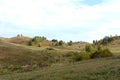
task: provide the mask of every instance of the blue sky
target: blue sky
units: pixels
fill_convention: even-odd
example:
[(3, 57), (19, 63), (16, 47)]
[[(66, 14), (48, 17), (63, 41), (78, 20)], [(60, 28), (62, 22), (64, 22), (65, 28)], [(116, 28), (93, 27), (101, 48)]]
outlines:
[(105, 0), (83, 0), (82, 2), (83, 4), (87, 4), (87, 5), (91, 6), (99, 4), (100, 4)]
[(40, 36), (44, 36), (48, 38), (49, 39), (55, 39), (69, 41), (69, 40), (78, 41), (85, 41), (92, 42), (92, 40), (99, 39), (107, 35), (114, 35), (118, 34), (119, 36), (120, 28), (120, 8), (119, 10), (120, 4), (120, 0), (0, 0), (0, 36), (6, 37), (10, 37), (14, 36), (18, 34), (21, 34), (32, 37), (37, 35)]

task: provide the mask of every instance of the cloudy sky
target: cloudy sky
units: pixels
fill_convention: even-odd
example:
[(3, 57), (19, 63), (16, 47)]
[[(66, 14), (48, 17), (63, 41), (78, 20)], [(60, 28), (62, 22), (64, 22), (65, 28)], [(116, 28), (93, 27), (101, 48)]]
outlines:
[(14, 36), (18, 34), (22, 34), (27, 36), (31, 36), (32, 37), (36, 35), (40, 36), (44, 36), (48, 38), (49, 39), (53, 39), (53, 38), (61, 40), (70, 41), (68, 40), (79, 41), (87, 41), (92, 42), (92, 40), (99, 39), (107, 35), (114, 35), (118, 34), (119, 36), (120, 28), (120, 0), (0, 0), (0, 36), (6, 37), (10, 37)]

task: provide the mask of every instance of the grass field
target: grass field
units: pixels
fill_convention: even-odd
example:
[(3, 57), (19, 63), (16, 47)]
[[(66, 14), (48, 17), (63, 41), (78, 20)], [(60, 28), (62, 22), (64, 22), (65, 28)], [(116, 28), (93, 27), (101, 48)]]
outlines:
[[(69, 61), (68, 61), (70, 57), (76, 55), (76, 53), (80, 53), (83, 48), (83, 47), (79, 49), (77, 45), (76, 44), (76, 48), (70, 47), (66, 48), (62, 47), (52, 47), (48, 46), (40, 47), (36, 47), (23, 45), (10, 43), (6, 42), (1, 42), (0, 40), (0, 80), (120, 80), (120, 45), (109, 45), (108, 48), (113, 52), (114, 56), (105, 58), (93, 59), (81, 61), (79, 62), (69, 63)], [(33, 62), (32, 65), (37, 67), (37, 69), (30, 70), (26, 71), (11, 71), (11, 69), (14, 69), (20, 68), (20, 70), (22, 70), (21, 67), (24, 66), (29, 65), (29, 60), (30, 62), (32, 58)], [(36, 65), (36, 64), (43, 67), (38, 68)], [(49, 50), (49, 49), (53, 49), (54, 50)], [(50, 65), (51, 66), (46, 66), (46, 65)], [(2, 67), (5, 66), (5, 69)], [(17, 68), (16, 67), (17, 64)], [(29, 68), (28, 66), (27, 68)], [(10, 68), (10, 72), (9, 70)], [(47, 67), (44, 67), (45, 66)]]
[(120, 80), (120, 57), (111, 57), (109, 58), (94, 59), (92, 60), (82, 61), (77, 63), (71, 64), (61, 65), (63, 64), (58, 64), (54, 65), (49, 68), (44, 69), (37, 71), (30, 72), (24, 73), (11, 74), (5, 75), (0, 75), (0, 80)]
[(6, 74), (14, 72), (24, 72), (38, 70), (41, 68), (51, 66), (52, 64), (65, 63), (69, 63), (69, 60), (71, 56), (78, 54), (79, 51), (77, 50), (72, 51), (74, 50), (72, 50), (55, 48), (47, 47), (40, 47), (42, 48), (36, 47), (31, 47), (23, 45), (16, 44), (4, 42), (0, 42), (0, 67), (1, 71), (0, 69), (0, 74)]

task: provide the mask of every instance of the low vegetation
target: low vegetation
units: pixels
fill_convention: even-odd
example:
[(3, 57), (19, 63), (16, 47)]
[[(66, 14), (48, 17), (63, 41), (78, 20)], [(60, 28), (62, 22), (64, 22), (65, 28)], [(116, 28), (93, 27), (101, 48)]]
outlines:
[(36, 36), (30, 40), (28, 44), (28, 45), (32, 46), (36, 46), (41, 47), (41, 42), (47, 39), (43, 36), (44, 37), (38, 36)]
[(30, 72), (24, 73), (17, 73), (4, 75), (0, 75), (0, 79), (3, 80), (120, 80), (120, 57), (111, 57), (109, 58), (103, 58), (95, 59), (84, 61), (78, 62), (80, 63), (68, 64), (56, 64), (48, 68), (37, 71)]
[(91, 59), (96, 58), (100, 58), (113, 56), (113, 53), (107, 48), (103, 47), (99, 45), (100, 46), (93, 47), (93, 45), (89, 44), (85, 46), (85, 51), (84, 52), (80, 52), (79, 55), (73, 56), (73, 61), (78, 61)]
[(90, 54), (86, 53), (80, 53), (80, 54), (74, 57), (73, 56), (73, 61), (78, 61), (91, 59), (91, 58)]
[(113, 55), (111, 51), (110, 50), (106, 48), (107, 49), (104, 49), (98, 50), (91, 54), (91, 58), (100, 58), (105, 57), (109, 57)]

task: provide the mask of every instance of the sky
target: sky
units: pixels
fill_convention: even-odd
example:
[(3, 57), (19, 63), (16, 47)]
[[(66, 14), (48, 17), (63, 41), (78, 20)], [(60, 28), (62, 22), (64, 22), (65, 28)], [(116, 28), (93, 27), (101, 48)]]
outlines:
[(46, 39), (52, 40), (50, 39), (55, 39), (67, 41), (71, 40), (74, 41), (86, 41), (91, 42), (94, 40), (98, 40), (104, 37), (104, 36), (115, 35), (119, 35), (120, 29), (120, 8), (119, 10), (120, 4), (120, 0), (0, 0), (0, 36), (5, 37), (10, 37), (15, 36), (18, 34), (23, 34), (23, 35), (32, 37), (37, 36), (44, 36), (48, 38)]

